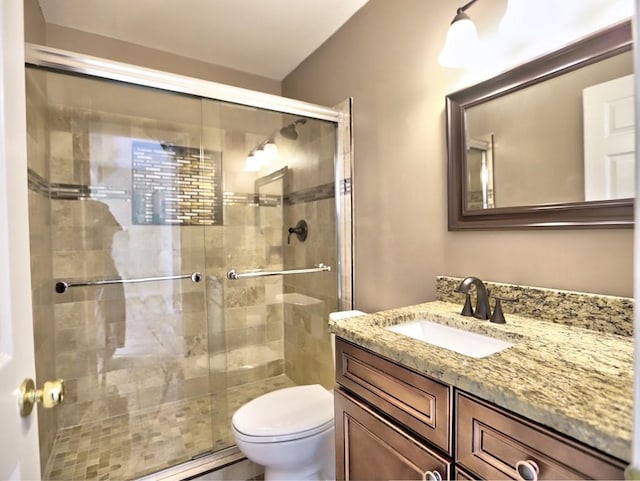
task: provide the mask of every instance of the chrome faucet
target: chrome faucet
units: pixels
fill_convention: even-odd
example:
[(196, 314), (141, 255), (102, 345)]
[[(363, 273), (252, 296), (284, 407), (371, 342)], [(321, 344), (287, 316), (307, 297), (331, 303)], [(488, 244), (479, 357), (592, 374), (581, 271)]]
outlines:
[(466, 277), (455, 290), (455, 291), (460, 293), (469, 294), (469, 290), (472, 285), (476, 287), (476, 307), (472, 317), (484, 320), (488, 320), (491, 314), (487, 289), (483, 281), (476, 277)]

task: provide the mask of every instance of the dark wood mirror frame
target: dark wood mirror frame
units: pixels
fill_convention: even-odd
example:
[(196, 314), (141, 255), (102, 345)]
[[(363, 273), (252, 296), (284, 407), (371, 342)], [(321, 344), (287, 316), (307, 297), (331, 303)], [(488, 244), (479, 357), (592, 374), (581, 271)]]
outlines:
[(467, 194), (465, 186), (466, 152), (466, 138), (465, 109), (552, 78), (632, 49), (632, 32), (630, 20), (608, 28), (559, 50), (525, 63), (488, 80), (448, 95), (446, 99), (448, 165), (448, 226), (450, 231), (465, 230), (521, 229), (538, 228), (610, 228), (633, 227), (633, 199), (611, 200), (472, 210), (467, 209)]

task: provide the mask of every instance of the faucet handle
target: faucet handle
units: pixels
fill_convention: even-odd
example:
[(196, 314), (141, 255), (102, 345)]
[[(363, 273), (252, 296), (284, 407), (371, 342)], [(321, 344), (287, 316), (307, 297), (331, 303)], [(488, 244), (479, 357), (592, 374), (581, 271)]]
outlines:
[(493, 295), (495, 296), (491, 296), (495, 299), (495, 306), (492, 314), (490, 320), (490, 322), (501, 324), (505, 324), (506, 322), (502, 308), (502, 304), (501, 301), (510, 302), (514, 302), (518, 300), (518, 298), (513, 298), (501, 297)]
[(464, 294), (465, 294), (465, 300), (463, 308), (460, 314), (463, 316), (471, 317), (474, 313), (473, 306), (472, 308), (471, 295), (468, 293), (464, 293), (455, 291), (457, 292), (455, 293)]
[(465, 296), (465, 302), (463, 308), (461, 312), (461, 315), (471, 317), (474, 313), (471, 301), (471, 295), (467, 293)]

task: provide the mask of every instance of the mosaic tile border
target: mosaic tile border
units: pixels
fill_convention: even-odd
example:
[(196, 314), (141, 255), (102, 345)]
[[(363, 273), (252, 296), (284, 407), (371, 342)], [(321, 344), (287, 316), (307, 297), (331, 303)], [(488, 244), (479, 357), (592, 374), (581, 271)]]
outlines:
[(321, 200), (334, 197), (335, 193), (335, 183), (329, 183), (290, 193), (285, 195), (284, 200), (285, 204), (290, 205)]
[(153, 141), (131, 140), (132, 154), (131, 172), (132, 178), (132, 212), (133, 224), (140, 225), (223, 225), (222, 177), (222, 152), (174, 145), (161, 144)]
[[(31, 169), (28, 169), (28, 176), (29, 190), (59, 200), (76, 200), (93, 198), (102, 199), (108, 199), (131, 200), (132, 195), (130, 190), (110, 186), (55, 183), (49, 183), (41, 176)], [(229, 192), (223, 192), (223, 205), (244, 205), (266, 207), (280, 207), (283, 202), (287, 205), (317, 201), (335, 197), (335, 183), (328, 183), (281, 196), (269, 194), (264, 194)], [(351, 194), (351, 179), (344, 179), (341, 183), (341, 195)]]
[[(546, 321), (623, 336), (633, 336), (633, 318), (634, 300), (629, 298), (518, 285), (494, 282), (485, 282), (488, 289), (502, 297), (518, 299), (514, 302), (503, 303), (503, 308), (507, 316), (511, 313)], [(438, 276), (436, 282), (436, 296), (438, 301), (457, 303), (462, 307), (465, 298), (454, 290), (463, 278), (443, 276)]]
[(224, 205), (241, 205), (267, 207), (278, 207), (282, 205), (282, 197), (277, 195), (247, 193), (225, 192), (223, 195), (223, 201)]

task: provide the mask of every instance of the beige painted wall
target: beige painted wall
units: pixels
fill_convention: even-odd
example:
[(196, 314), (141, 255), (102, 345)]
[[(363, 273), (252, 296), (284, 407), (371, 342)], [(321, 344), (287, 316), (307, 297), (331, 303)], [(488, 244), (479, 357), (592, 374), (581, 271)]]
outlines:
[[(632, 296), (632, 230), (592, 230), (447, 232), (446, 163), (444, 98), (446, 94), (461, 87), (463, 73), (438, 66), (437, 58), (455, 9), (449, 0), (405, 0), (399, 1), (371, 0), (350, 21), (283, 81), (283, 95), (330, 106), (349, 96), (354, 96), (354, 190), (356, 245), (355, 300), (357, 308), (371, 311), (435, 299), (435, 277), (440, 274), (459, 276), (474, 275), (489, 280), (626, 296)], [(499, 0), (476, 3), (471, 12), (473, 19), (487, 17), (495, 29), (507, 3)], [(490, 16), (483, 8), (494, 8)], [(477, 21), (480, 35), (483, 25)]]
[(39, 6), (37, 0), (23, 0), (24, 10), (25, 34), (25, 41), (27, 42), (41, 44), (45, 43), (46, 24), (45, 24), (43, 16)]
[(45, 30), (41, 29), (44, 22), (37, 0), (24, 0), (25, 16), (25, 37), (27, 42), (43, 44), (53, 47), (145, 67), (212, 81), (277, 95), (281, 95), (281, 82), (276, 80), (216, 65), (106, 37), (52, 24), (46, 24)]

